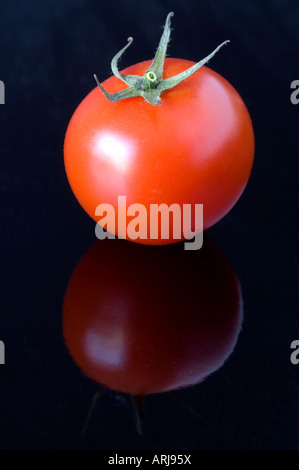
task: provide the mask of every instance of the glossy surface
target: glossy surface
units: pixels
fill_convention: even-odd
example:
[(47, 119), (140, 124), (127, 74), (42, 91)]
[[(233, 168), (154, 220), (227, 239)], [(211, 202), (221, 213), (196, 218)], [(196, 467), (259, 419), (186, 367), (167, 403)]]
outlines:
[[(136, 395), (159, 393), (196, 384), (221, 367), (234, 348), (242, 324), (243, 310), (240, 286), (232, 268), (224, 255), (210, 239), (206, 238), (204, 247), (192, 257), (182, 249), (176, 252), (170, 247), (164, 247), (157, 252), (157, 248), (130, 244), (125, 241), (106, 240), (97, 242), (84, 256), (76, 268), (69, 283), (63, 305), (63, 328), (66, 344), (73, 359), (87, 376), (98, 382), (115, 390)], [(182, 273), (177, 270), (178, 262)]]
[[(179, 204), (182, 210), (183, 204), (204, 204), (204, 230), (213, 225), (232, 208), (242, 193), (247, 182), (252, 168), (254, 151), (254, 138), (251, 120), (244, 103), (234, 88), (218, 74), (206, 67), (202, 67), (199, 71), (180, 84), (162, 94), (162, 105), (154, 106), (146, 103), (142, 97), (132, 98), (116, 103), (109, 102), (99, 88), (95, 88), (82, 102), (74, 113), (67, 130), (64, 149), (66, 172), (72, 188), (81, 205), (95, 221), (101, 220), (94, 213), (99, 204), (111, 204), (118, 216), (118, 196), (126, 196), (127, 206), (137, 203), (146, 206), (148, 235), (147, 240), (136, 239), (141, 243), (168, 243), (174, 238), (170, 231), (170, 240), (150, 240), (150, 204)], [(179, 59), (165, 59), (164, 78), (176, 75), (191, 66), (192, 62)], [(125, 84), (114, 76), (102, 83), (107, 91), (113, 93), (126, 88)], [(146, 61), (127, 68), (123, 73), (143, 75), (152, 62)], [(191, 231), (198, 232), (199, 226), (193, 219)], [(116, 233), (125, 238), (129, 238), (122, 228), (120, 234), (116, 225)]]

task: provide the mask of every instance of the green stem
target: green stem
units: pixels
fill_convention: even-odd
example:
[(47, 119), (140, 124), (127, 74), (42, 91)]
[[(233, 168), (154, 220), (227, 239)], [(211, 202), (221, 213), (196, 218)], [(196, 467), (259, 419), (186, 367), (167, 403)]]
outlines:
[(141, 436), (143, 433), (143, 408), (144, 398), (143, 396), (133, 395), (135, 396), (131, 396), (135, 417), (135, 421), (137, 433)]
[(81, 434), (85, 434), (87, 430), (93, 413), (98, 400), (102, 394), (105, 390), (105, 388), (104, 387), (100, 387), (96, 393), (94, 394), (88, 413), (81, 431)]
[(175, 14), (171, 11), (167, 16), (162, 36), (152, 64), (143, 77), (135, 75), (124, 75), (119, 73), (118, 66), (118, 61), (127, 48), (131, 45), (133, 38), (129, 36), (128, 42), (113, 58), (111, 62), (111, 68), (114, 75), (130, 87), (115, 94), (108, 93), (100, 83), (96, 75), (94, 75), (97, 84), (109, 101), (114, 102), (138, 96), (142, 96), (147, 102), (153, 105), (157, 105), (161, 104), (161, 95), (164, 91), (174, 87), (197, 71), (211, 59), (222, 47), (231, 41), (225, 41), (206, 57), (183, 72), (177, 75), (164, 80), (162, 79), (164, 65), (168, 44), (170, 39), (171, 23), (171, 17)]
[(150, 68), (146, 73), (153, 72), (156, 76), (158, 80), (162, 80), (163, 71), (164, 63), (168, 45), (170, 39), (170, 35), (171, 27), (170, 29), (171, 22), (171, 18), (175, 13), (171, 12), (167, 15), (166, 22), (164, 28), (157, 51), (155, 55), (154, 59)]

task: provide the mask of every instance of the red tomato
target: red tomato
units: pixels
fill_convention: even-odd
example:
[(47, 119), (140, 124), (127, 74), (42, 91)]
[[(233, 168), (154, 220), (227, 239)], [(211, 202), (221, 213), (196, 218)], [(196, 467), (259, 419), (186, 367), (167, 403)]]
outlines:
[(162, 392), (195, 384), (223, 365), (235, 346), (240, 329), (243, 315), (241, 291), (238, 281), (228, 260), (212, 241), (205, 238), (203, 248), (190, 256), (179, 244), (156, 248), (112, 240), (98, 241), (84, 256), (76, 268), (69, 282), (63, 304), (63, 331), (67, 347), (73, 359), (88, 377), (112, 389), (135, 395), (142, 395)]
[[(136, 203), (143, 204), (149, 212), (150, 204), (185, 204), (203, 204), (204, 218), (204, 229), (210, 227), (222, 218), (234, 205), (244, 190), (252, 168), (254, 152), (254, 135), (250, 116), (239, 94), (225, 79), (207, 67), (203, 67), (186, 80), (161, 95), (162, 105), (153, 106), (140, 97), (130, 98), (114, 103), (109, 102), (98, 87), (92, 90), (77, 108), (68, 126), (64, 148), (66, 172), (71, 186), (80, 204), (95, 221), (100, 220), (95, 215), (96, 207), (102, 203), (112, 204), (117, 214), (118, 196), (126, 196), (128, 205)], [(195, 63), (186, 60), (167, 58), (164, 65), (164, 78), (171, 77), (185, 70)], [(113, 76), (102, 83), (108, 92), (115, 93), (126, 88), (126, 84)], [(142, 76), (150, 66), (151, 60), (131, 66), (122, 72)], [(160, 244), (175, 241), (171, 240), (133, 240), (141, 243)]]

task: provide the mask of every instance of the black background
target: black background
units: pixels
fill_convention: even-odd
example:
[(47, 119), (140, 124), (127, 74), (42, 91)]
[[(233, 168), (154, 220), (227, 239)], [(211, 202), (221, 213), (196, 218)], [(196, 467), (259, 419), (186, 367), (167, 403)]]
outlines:
[[(290, 363), (290, 343), (298, 337), (298, 263), (297, 250), (299, 201), (298, 194), (298, 141), (299, 107), (290, 103), (291, 82), (299, 78), (299, 4), (297, 0), (136, 1), (60, 0), (0, 0), (0, 78), (6, 85), (6, 104), (0, 107), (0, 186), (1, 228), (0, 281), (1, 297), (0, 338), (6, 346), (6, 364), (0, 367), (0, 449), (53, 449), (57, 448), (136, 449), (297, 449), (299, 428), (299, 367)], [(230, 214), (208, 232), (230, 259), (241, 283), (244, 301), (244, 322), (237, 346), (225, 365), (201, 384), (179, 391), (180, 402), (169, 393), (146, 397), (144, 434), (140, 438), (136, 431), (130, 400), (120, 392), (106, 392), (96, 406), (87, 433), (82, 436), (81, 429), (97, 385), (83, 375), (68, 355), (62, 336), (61, 310), (64, 293), (72, 271), (83, 254), (95, 241), (94, 224), (77, 203), (68, 184), (63, 165), (63, 139), (68, 122), (79, 103), (94, 86), (93, 72), (102, 80), (111, 75), (110, 60), (131, 35), (135, 40), (122, 62), (122, 67), (153, 57), (167, 12), (175, 11), (169, 55), (198, 61), (224, 40), (231, 39), (231, 44), (217, 55), (209, 65), (232, 83), (244, 100), (252, 117), (256, 139), (255, 163), (249, 183), (242, 197)]]

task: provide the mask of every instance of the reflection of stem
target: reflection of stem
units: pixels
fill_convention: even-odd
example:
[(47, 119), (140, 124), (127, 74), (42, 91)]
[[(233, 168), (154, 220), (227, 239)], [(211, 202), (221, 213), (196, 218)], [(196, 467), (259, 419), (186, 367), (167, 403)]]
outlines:
[(140, 436), (143, 434), (143, 428), (144, 418), (143, 407), (144, 397), (142, 396), (131, 396), (133, 407), (135, 414), (135, 421), (137, 432)]
[(81, 434), (85, 434), (88, 428), (93, 412), (98, 400), (102, 394), (105, 390), (105, 388), (101, 387), (100, 387), (94, 395), (89, 409), (88, 413), (81, 431)]
[(176, 392), (172, 392), (171, 394), (173, 398), (187, 409), (192, 415), (198, 417), (196, 418), (201, 418), (201, 415), (192, 407), (185, 402)]

